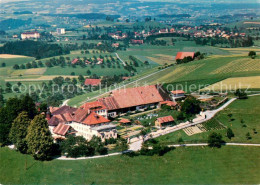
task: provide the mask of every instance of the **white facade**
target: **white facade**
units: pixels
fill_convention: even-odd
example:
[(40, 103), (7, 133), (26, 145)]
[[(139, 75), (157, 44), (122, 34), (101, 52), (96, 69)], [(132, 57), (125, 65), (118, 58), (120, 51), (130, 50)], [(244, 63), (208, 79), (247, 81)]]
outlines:
[[(102, 141), (103, 141), (112, 137), (115, 138), (117, 138), (117, 132), (113, 125), (107, 124), (102, 124), (90, 126), (85, 124), (74, 122), (73, 121), (70, 125), (73, 129), (77, 131), (76, 135), (78, 136), (82, 136), (87, 140), (91, 140), (91, 139), (94, 135), (100, 137), (101, 137)], [(107, 126), (108, 128), (101, 129), (104, 127)]]
[(22, 33), (21, 36), (22, 40), (29, 39), (33, 38), (34, 39), (40, 38), (40, 34), (37, 32), (30, 32), (32, 33), (28, 32), (26, 33)]
[(57, 30), (57, 34), (65, 34), (66, 32), (65, 33), (65, 28), (57, 28), (56, 32)]

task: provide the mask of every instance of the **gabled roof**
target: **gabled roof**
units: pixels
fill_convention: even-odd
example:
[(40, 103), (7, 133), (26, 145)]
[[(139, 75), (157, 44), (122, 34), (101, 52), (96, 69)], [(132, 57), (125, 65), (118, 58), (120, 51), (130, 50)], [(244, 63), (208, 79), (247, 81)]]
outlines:
[(171, 91), (172, 94), (185, 94), (185, 91), (181, 90), (174, 90), (176, 91)]
[(58, 126), (53, 129), (53, 133), (60, 135), (65, 136), (68, 131), (69, 130), (71, 126), (60, 123)]
[(165, 100), (164, 99), (164, 98), (160, 92), (159, 93), (160, 89), (158, 89), (156, 85), (148, 85), (150, 86), (146, 86), (131, 88), (124, 89), (122, 90), (117, 90), (112, 92), (112, 96), (119, 106), (119, 108), (123, 108), (132, 107), (140, 105), (144, 105), (148, 104), (157, 103)]
[(60, 123), (65, 123), (64, 120), (60, 119), (59, 118), (58, 116), (54, 116), (49, 120), (48, 121), (48, 125), (51, 126), (56, 126)]
[(70, 112), (68, 113), (72, 113), (71, 114), (77, 110), (77, 108), (75, 108), (68, 106), (63, 106), (59, 108), (52, 112), (52, 115), (64, 114)]
[(131, 123), (131, 121), (127, 119), (122, 119), (118, 122), (121, 123)]
[(101, 79), (86, 79), (84, 84), (87, 85), (97, 86), (101, 84)]
[(80, 60), (76, 58), (74, 59), (73, 59), (71, 63), (74, 64), (75, 64)]
[(102, 116), (99, 115), (94, 112), (91, 112), (91, 113), (87, 115), (87, 116), (82, 122), (83, 124), (92, 125), (104, 123), (107, 123), (111, 121), (107, 119)]
[(106, 109), (106, 107), (103, 103), (98, 101), (93, 101), (95, 102), (88, 102), (81, 106), (80, 108), (87, 110), (95, 110), (93, 111), (98, 110), (102, 110)]
[(109, 110), (113, 110), (125, 108), (132, 107), (140, 105), (144, 105), (148, 104), (157, 103), (165, 100), (168, 99), (168, 95), (155, 85), (148, 85), (150, 86), (145, 86), (132, 88), (122, 89), (113, 91), (111, 96), (109, 97), (104, 98), (97, 100), (102, 102), (108, 109)]
[(167, 116), (158, 118), (157, 117), (157, 121), (161, 123), (161, 124), (164, 123), (173, 122), (174, 120), (175, 119), (171, 116)]
[(109, 110), (113, 110), (120, 109), (119, 105), (118, 104), (114, 98), (115, 97), (110, 96), (112, 97), (107, 97), (99, 99), (97, 100), (103, 103), (107, 108)]
[(159, 103), (162, 105), (165, 105), (174, 107), (175, 106), (177, 105), (177, 102), (169, 101), (164, 101)]
[(89, 112), (88, 110), (78, 109), (75, 113), (74, 118), (73, 116), (73, 121), (80, 123), (86, 118)]
[(195, 53), (193, 52), (178, 52), (175, 58), (175, 60), (180, 59), (181, 60), (185, 58), (185, 57), (189, 57), (190, 56), (192, 58), (194, 58)]

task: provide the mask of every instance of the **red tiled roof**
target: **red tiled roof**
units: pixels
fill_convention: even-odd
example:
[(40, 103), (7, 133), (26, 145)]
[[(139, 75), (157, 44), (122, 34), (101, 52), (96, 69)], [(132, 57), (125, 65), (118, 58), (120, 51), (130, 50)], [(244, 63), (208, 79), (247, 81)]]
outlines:
[(164, 101), (159, 103), (162, 105), (164, 105), (164, 104), (168, 106), (172, 106), (173, 107), (177, 105), (177, 102), (169, 101)]
[(75, 60), (74, 58), (72, 62), (70, 63), (75, 64), (79, 61), (76, 57)]
[(184, 58), (189, 56), (193, 58), (194, 58), (195, 53), (193, 52), (178, 52), (175, 58), (175, 60), (180, 59), (180, 60), (184, 59)]
[(88, 110), (78, 109), (75, 113), (74, 118), (73, 116), (73, 121), (80, 123), (86, 118), (89, 112)]
[(98, 101), (93, 101), (95, 102), (88, 102), (81, 106), (80, 108), (87, 110), (102, 110), (106, 109), (106, 107), (103, 103)]
[(118, 122), (121, 123), (130, 123), (131, 121), (127, 119), (122, 119)]
[(129, 77), (122, 77), (123, 80), (127, 80), (131, 78)]
[(67, 106), (63, 106), (59, 108), (57, 109), (58, 108), (53, 109), (56, 110), (52, 112), (51, 111), (52, 115), (64, 114), (68, 112), (72, 114), (74, 112), (78, 109), (76, 108), (75, 108)]
[(158, 118), (157, 117), (157, 121), (161, 123), (161, 124), (164, 123), (173, 122), (174, 120), (175, 119), (171, 116), (167, 116)]
[(52, 113), (60, 108), (58, 107), (49, 107), (50, 113)]
[(58, 117), (60, 116), (55, 116), (57, 115), (53, 116), (49, 121), (48, 119), (48, 125), (51, 126), (56, 126), (60, 123), (64, 123), (66, 122)]
[(131, 42), (131, 43), (138, 44), (143, 44), (145, 42), (142, 40), (136, 40), (132, 39)]
[(140, 87), (123, 89), (119, 90), (116, 90), (112, 92), (112, 96), (100, 99), (97, 101), (101, 101), (108, 109), (109, 110), (113, 110), (125, 108), (132, 107), (140, 105), (144, 105), (148, 104), (157, 103), (165, 100), (166, 99), (165, 94), (158, 89), (156, 85), (151, 85), (149, 86), (144, 86)]
[(58, 126), (53, 129), (53, 133), (60, 135), (65, 136), (68, 131), (69, 130), (71, 126), (60, 123)]
[(94, 112), (92, 112), (81, 122), (88, 125), (94, 125), (96, 124), (107, 123), (111, 121), (107, 119), (102, 116), (101, 116)]
[(101, 84), (101, 79), (86, 79), (85, 81), (85, 85), (88, 85), (97, 86)]
[(174, 90), (176, 91), (171, 91), (172, 94), (185, 94), (185, 91), (181, 90)]
[(109, 109), (107, 110), (113, 110), (120, 109), (120, 108), (115, 99), (113, 98), (115, 97), (107, 97), (103, 98), (97, 100), (101, 102)]
[(27, 35), (36, 34), (40, 34), (36, 31), (32, 32), (25, 32), (21, 34), (23, 34)]

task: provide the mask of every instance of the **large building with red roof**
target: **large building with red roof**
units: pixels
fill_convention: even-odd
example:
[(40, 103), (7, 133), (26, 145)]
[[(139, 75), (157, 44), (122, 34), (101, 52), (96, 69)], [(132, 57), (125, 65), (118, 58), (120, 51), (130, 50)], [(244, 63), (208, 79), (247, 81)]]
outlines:
[(101, 83), (101, 79), (86, 79), (84, 84), (87, 86), (99, 86)]
[(108, 139), (112, 137), (117, 139), (117, 132), (115, 128), (116, 126), (110, 123), (110, 120), (105, 117), (101, 115), (96, 113), (97, 110), (102, 110), (103, 107), (100, 107), (101, 104), (98, 102), (84, 105), (80, 108), (74, 108), (67, 106), (63, 106), (50, 113), (53, 116), (48, 120), (49, 128), (55, 139), (58, 135), (60, 138), (65, 138), (68, 134), (73, 134), (77, 136), (82, 136), (89, 141), (94, 135), (99, 137), (103, 140)]
[(195, 53), (193, 52), (178, 52), (175, 58), (175, 60), (182, 60), (186, 57), (191, 57), (193, 60)]
[(143, 110), (149, 107), (151, 108), (160, 107), (159, 103), (167, 100), (171, 100), (167, 93), (161, 86), (153, 85), (148, 85), (150, 86), (146, 86), (131, 88), (123, 89), (112, 91), (112, 93), (107, 97), (98, 99), (98, 101), (102, 103), (107, 109), (108, 113), (108, 117), (114, 117), (118, 115), (119, 114), (125, 113), (129, 111)]

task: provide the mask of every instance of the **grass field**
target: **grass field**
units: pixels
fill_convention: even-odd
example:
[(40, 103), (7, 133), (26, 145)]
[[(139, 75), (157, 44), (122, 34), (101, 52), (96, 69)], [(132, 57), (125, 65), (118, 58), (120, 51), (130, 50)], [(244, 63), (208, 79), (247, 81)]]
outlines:
[(254, 76), (250, 77), (245, 77), (229, 78), (211, 85), (201, 90), (202, 91), (206, 90), (207, 91), (229, 91), (239, 89), (260, 89), (260, 76)]
[[(141, 79), (138, 83), (140, 86), (150, 84), (155, 84), (159, 83), (163, 84), (169, 91), (174, 89), (183, 87), (187, 92), (191, 92), (207, 86), (218, 82), (231, 77), (255, 76), (259, 75), (260, 69), (258, 66), (260, 63), (260, 59), (252, 59), (248, 57), (244, 56), (238, 56), (218, 57), (214, 56), (203, 60), (195, 61), (189, 63), (177, 65), (171, 67), (147, 78)], [(98, 95), (101, 92), (95, 92), (73, 98), (68, 104), (72, 106), (79, 105), (87, 99), (87, 97), (91, 98)], [(131, 80), (137, 79), (152, 73), (156, 71), (156, 67), (144, 73), (140, 73), (135, 78), (134, 76)], [(224, 71), (218, 69), (224, 69), (226, 65), (235, 66)], [(126, 87), (132, 87), (137, 84), (131, 84)]]
[[(259, 103), (260, 101), (260, 96), (249, 97), (247, 100), (237, 100), (215, 116), (212, 121), (205, 123), (205, 125), (209, 125), (210, 128), (216, 125), (216, 121), (222, 123), (224, 126), (229, 127), (234, 131), (235, 137), (230, 140), (226, 137), (226, 129), (218, 130), (213, 130), (206, 132), (201, 133), (190, 136), (186, 135), (184, 131), (181, 130), (176, 132), (165, 135), (157, 138), (157, 140), (166, 144), (174, 143), (178, 143), (178, 139), (181, 137), (185, 143), (196, 143), (207, 142), (208, 135), (213, 131), (218, 132), (222, 134), (223, 138), (226, 142), (260, 143), (260, 113), (259, 115), (260, 107)], [(249, 132), (252, 138), (253, 139), (247, 140), (246, 134)], [(254, 133), (253, 129), (255, 129), (259, 133)], [(227, 116), (232, 113), (232, 117)]]
[[(156, 156), (138, 156), (133, 158), (126, 156), (117, 156), (106, 158), (88, 160), (72, 161), (61, 161), (57, 160), (42, 162), (33, 160), (32, 157), (24, 155), (6, 148), (0, 148), (1, 165), (0, 170), (0, 182), (4, 184), (258, 184), (260, 180), (258, 173), (260, 165), (260, 147), (254, 147), (226, 146), (219, 149), (213, 149), (206, 147), (198, 147), (178, 148), (168, 153), (162, 157)], [(27, 162), (27, 169), (25, 165)]]
[[(15, 64), (19, 64), (17, 65), (24, 64), (30, 62), (34, 60), (35, 59), (31, 57), (27, 57), (21, 56), (23, 57), (13, 58), (1, 58), (0, 56), (0, 64), (5, 63), (6, 63), (6, 67), (13, 66)], [(1, 70), (1, 66), (0, 68)]]

